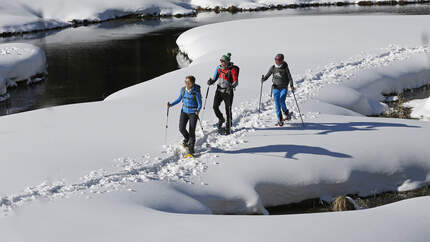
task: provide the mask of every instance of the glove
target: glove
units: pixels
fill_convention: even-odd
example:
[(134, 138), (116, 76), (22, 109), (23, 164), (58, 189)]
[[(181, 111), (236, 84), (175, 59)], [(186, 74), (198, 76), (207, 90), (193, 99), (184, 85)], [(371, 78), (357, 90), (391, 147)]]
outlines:
[(211, 77), (207, 82), (207, 83), (209, 86), (213, 84), (215, 82)]
[(238, 81), (232, 83), (232, 87), (235, 88), (238, 86)]

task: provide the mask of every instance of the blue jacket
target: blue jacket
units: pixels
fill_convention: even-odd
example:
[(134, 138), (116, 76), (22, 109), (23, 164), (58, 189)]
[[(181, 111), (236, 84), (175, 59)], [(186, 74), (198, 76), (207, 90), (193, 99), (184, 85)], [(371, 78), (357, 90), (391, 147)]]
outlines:
[[(183, 103), (182, 110), (185, 113), (191, 114), (201, 110), (202, 105), (200, 92), (197, 89), (197, 85), (194, 85), (191, 91), (186, 90), (186, 86), (180, 89), (180, 92), (179, 97), (170, 105), (174, 106), (180, 102), (182, 100)], [(193, 92), (195, 95), (195, 100), (193, 97)], [(185, 88), (185, 92), (182, 90)], [(184, 92), (184, 95), (181, 94)]]

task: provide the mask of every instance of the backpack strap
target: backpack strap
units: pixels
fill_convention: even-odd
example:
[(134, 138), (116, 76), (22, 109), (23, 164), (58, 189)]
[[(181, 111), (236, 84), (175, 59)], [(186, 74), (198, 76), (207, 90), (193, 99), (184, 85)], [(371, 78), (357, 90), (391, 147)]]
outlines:
[[(196, 91), (197, 92), (196, 90), (192, 90), (192, 98), (195, 102), (197, 105), (198, 101), (197, 103)], [(182, 102), (184, 102), (185, 96), (186, 87), (185, 85), (182, 89)]]
[(187, 88), (185, 87), (186, 86), (182, 87), (181, 91), (182, 93), (182, 98), (184, 102), (185, 89)]

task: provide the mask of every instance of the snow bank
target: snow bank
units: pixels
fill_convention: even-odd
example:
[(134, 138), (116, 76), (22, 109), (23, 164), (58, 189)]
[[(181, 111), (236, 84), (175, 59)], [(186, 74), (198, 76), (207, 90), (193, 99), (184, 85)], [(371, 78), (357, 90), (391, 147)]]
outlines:
[(60, 27), (70, 26), (73, 21), (100, 21), (112, 19), (132, 14), (176, 15), (177, 14), (189, 14), (194, 11), (186, 1), (176, 0), (114, 0), (96, 0), (92, 1), (80, 0), (75, 1), (55, 0), (19, 0), (12, 2), (5, 0), (0, 0), (0, 33), (10, 33), (49, 29)]
[(411, 117), (424, 120), (426, 121), (430, 121), (430, 98), (426, 98), (428, 99), (423, 99), (413, 100), (404, 104), (404, 106), (412, 108), (412, 110)]
[(0, 95), (6, 95), (8, 86), (15, 86), (20, 81), (25, 81), (29, 84), (35, 81), (31, 78), (37, 74), (46, 73), (46, 57), (44, 51), (40, 48), (33, 45), (20, 43), (13, 43), (9, 44), (0, 44)]
[[(72, 1), (60, 0), (17, 0), (13, 1), (5, 0), (0, 0), (0, 34), (18, 33), (52, 29), (72, 26), (75, 22), (80, 23), (87, 21), (95, 22), (109, 20), (130, 15), (160, 15), (164, 16), (185, 15), (193, 14), (198, 7), (213, 9), (220, 7), (225, 9), (234, 6), (241, 9), (250, 10), (271, 7), (280, 6), (320, 3), (318, 4), (328, 3), (333, 4), (338, 2), (347, 3), (357, 3), (361, 0), (349, 0), (345, 1), (333, 0), (235, 0), (231, 1), (223, 0), (95, 0), (91, 1), (81, 0)], [(381, 0), (373, 0), (369, 2), (381, 2)]]
[[(392, 16), (374, 16), (370, 18), (351, 17), (345, 18), (338, 16), (333, 17), (319, 16), (312, 18), (319, 20), (312, 23), (315, 27), (307, 28), (309, 19), (299, 17), (246, 20), (210, 25), (191, 29), (178, 38), (177, 43), (181, 50), (185, 53), (197, 64), (206, 62), (219, 58), (223, 52), (233, 52), (233, 60), (239, 65), (244, 63), (252, 69), (264, 74), (270, 65), (274, 55), (279, 52), (285, 53), (294, 78), (297, 83), (307, 82), (308, 90), (298, 90), (300, 96), (314, 96), (322, 102), (341, 107), (365, 115), (376, 115), (387, 110), (386, 104), (380, 103), (383, 99), (382, 93), (389, 93), (395, 90), (399, 91), (405, 88), (417, 87), (427, 83), (430, 70), (426, 47), (421, 47), (421, 36), (430, 30), (423, 25), (417, 26), (413, 23), (425, 20), (418, 16), (401, 20)], [(272, 29), (265, 26), (281, 26), (297, 34), (276, 38), (268, 39), (264, 36), (270, 36)], [(327, 31), (332, 26), (338, 26), (340, 22), (352, 30), (346, 34), (334, 31)], [(252, 74), (244, 70), (241, 74), (247, 80), (255, 80), (260, 74), (253, 70)], [(393, 23), (384, 35), (376, 34), (380, 28), (387, 28), (382, 23), (389, 19)], [(410, 35), (417, 38), (409, 38), (399, 35), (398, 29), (407, 29)], [(220, 43), (220, 36), (230, 36), (231, 40), (226, 43)], [(264, 61), (255, 61), (263, 65), (255, 65), (252, 61), (259, 57)], [(230, 33), (229, 28), (241, 29), (241, 31)], [(256, 54), (255, 46), (259, 46), (259, 55)], [(366, 39), (373, 34), (372, 42)], [(312, 108), (308, 111), (319, 111)], [(254, 93), (258, 91), (254, 85)], [(361, 24), (367, 24), (364, 29)], [(314, 41), (317, 35), (319, 41)]]
[(20, 209), (15, 215), (0, 219), (0, 228), (3, 240), (16, 242), (27, 241), (41, 242), (66, 240), (87, 242), (94, 241), (103, 241), (107, 242), (143, 240), (154, 241), (287, 241), (305, 242), (316, 241), (335, 241), (341, 238), (351, 242), (372, 241), (378, 241), (383, 240), (395, 242), (424, 242), (430, 235), (428, 228), (430, 219), (430, 211), (428, 207), (429, 197), (422, 197), (403, 201), (372, 209), (344, 212), (278, 216), (225, 216), (174, 214), (155, 211), (147, 208), (147, 193), (161, 193), (164, 199), (160, 199), (160, 206), (178, 208), (184, 204), (183, 211), (190, 209), (194, 211), (202, 211), (202, 207), (197, 204), (192, 198), (184, 196), (178, 196), (175, 190), (164, 185), (147, 184), (134, 186), (131, 192), (118, 192), (101, 195), (94, 195), (91, 199), (79, 198), (73, 198), (52, 203), (37, 203), (30, 207)]

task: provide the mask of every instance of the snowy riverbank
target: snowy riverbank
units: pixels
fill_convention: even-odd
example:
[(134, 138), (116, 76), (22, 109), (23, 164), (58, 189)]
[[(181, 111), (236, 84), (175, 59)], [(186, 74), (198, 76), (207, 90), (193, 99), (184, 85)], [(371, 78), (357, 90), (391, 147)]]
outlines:
[(421, 99), (413, 100), (404, 104), (404, 106), (412, 108), (412, 110), (411, 117), (424, 120), (426, 121), (430, 121), (430, 98), (426, 98), (428, 99)]
[[(430, 123), (408, 120), (369, 118), (362, 115), (384, 111), (384, 105), (379, 101), (380, 92), (422, 84), (428, 72), (426, 49), (421, 42), (421, 34), (430, 31), (428, 16), (325, 16), (317, 17), (274, 18), (246, 20), (202, 26), (186, 32), (179, 37), (177, 45), (193, 59), (192, 65), (113, 94), (104, 101), (50, 108), (0, 118), (0, 144), (2, 151), (0, 177), (1, 234), (9, 241), (57, 241), (65, 238), (82, 241), (112, 241), (145, 238), (152, 241), (235, 241), (239, 240), (276, 241), (284, 240), (301, 241), (332, 241), (340, 236), (352, 241), (421, 241), (429, 236), (428, 197), (414, 199), (374, 209), (349, 212), (286, 216), (212, 216), (208, 214), (266, 214), (265, 207), (314, 198), (330, 200), (336, 195), (350, 193), (369, 195), (389, 190), (407, 190), (430, 184), (430, 151), (427, 147)], [(235, 94), (233, 135), (220, 137), (212, 126), (216, 119), (209, 107), (215, 90), (211, 89), (207, 109), (202, 115), (205, 134), (198, 133), (198, 149), (201, 155), (195, 159), (182, 159), (173, 151), (181, 139), (176, 128), (180, 108), (171, 109), (167, 144), (164, 148), (165, 103), (176, 97), (186, 75), (193, 74), (206, 90), (205, 82), (213, 72), (220, 56), (228, 51), (232, 53), (233, 62), (241, 66), (240, 83)], [(258, 78), (272, 64), (274, 55), (279, 52), (285, 53), (296, 83), (298, 101), (303, 109), (306, 128), (302, 130), (298, 118), (283, 128), (274, 128), (275, 118), (272, 102), (268, 96), (269, 86), (265, 84), (262, 115), (257, 112)], [(242, 30), (229, 34), (231, 41), (221, 41), (230, 27)], [(268, 38), (280, 26), (290, 31), (279, 32), (279, 38)], [(297, 113), (293, 100), (289, 96), (287, 105)], [(331, 28), (341, 23), (343, 28)], [(32, 147), (23, 152), (22, 147)]]
[(22, 33), (34, 32), (83, 25), (132, 16), (137, 17), (150, 17), (159, 16), (170, 17), (175, 16), (180, 17), (194, 15), (198, 12), (203, 11), (229, 11), (233, 13), (240, 11), (249, 11), (274, 9), (327, 6), (343, 6), (353, 4), (361, 6), (382, 5), (402, 5), (410, 3), (426, 3), (422, 1), (406, 1), (402, 0), (396, 1), (372, 0), (350, 0), (346, 1), (332, 0), (314, 0), (310, 1), (294, 0), (236, 0), (232, 1), (218, 0), (140, 0), (136, 1), (130, 0), (123, 1), (115, 0), (104, 1), (100, 0), (91, 1), (79, 0), (72, 3), (62, 0), (45, 0), (41, 1), (27, 0), (19, 0), (11, 2), (7, 0), (0, 0), (0, 36), (7, 36)]
[(4, 101), (8, 98), (7, 87), (12, 86), (16, 86), (19, 82), (24, 81), (29, 84), (41, 81), (42, 79), (34, 76), (38, 74), (46, 75), (46, 56), (42, 49), (33, 45), (18, 43), (13, 43), (9, 44), (0, 44), (0, 101)]

